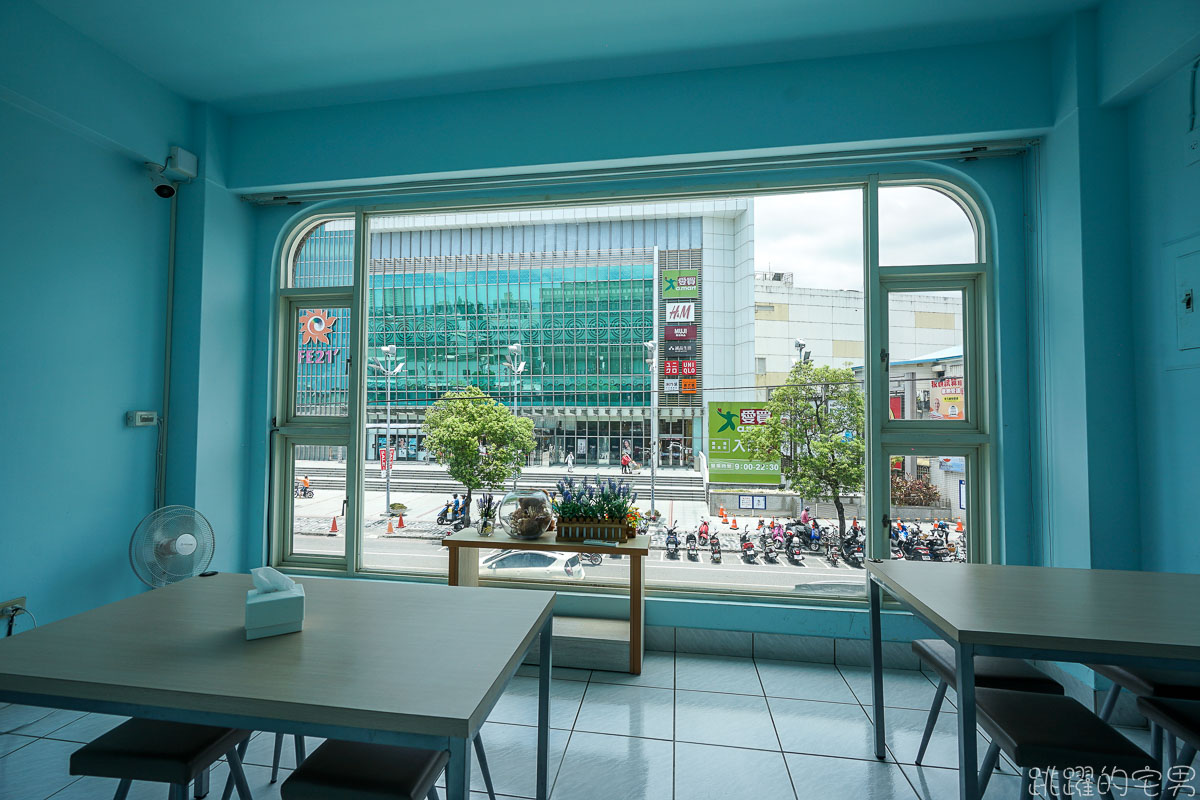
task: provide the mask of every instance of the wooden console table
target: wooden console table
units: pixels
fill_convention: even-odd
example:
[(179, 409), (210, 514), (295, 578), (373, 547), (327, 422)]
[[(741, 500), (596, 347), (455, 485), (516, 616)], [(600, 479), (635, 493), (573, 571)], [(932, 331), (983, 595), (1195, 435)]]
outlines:
[[(645, 597), (645, 583), (644, 560), (649, 551), (650, 536), (640, 535), (621, 543), (602, 545), (561, 541), (550, 535), (534, 540), (517, 540), (500, 533), (490, 536), (480, 536), (475, 528), (467, 528), (442, 539), (449, 550), (449, 586), (479, 586), (479, 549), (524, 550), (555, 552), (595, 553), (608, 556), (623, 555), (630, 559), (630, 605), (628, 634), (629, 656), (629, 673), (640, 674), (644, 657)], [(556, 621), (556, 633), (562, 627)]]

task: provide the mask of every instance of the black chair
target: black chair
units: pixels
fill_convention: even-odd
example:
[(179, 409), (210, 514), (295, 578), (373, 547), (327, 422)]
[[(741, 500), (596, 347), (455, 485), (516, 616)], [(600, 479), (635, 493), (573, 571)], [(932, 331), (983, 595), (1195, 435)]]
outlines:
[[(1101, 719), (1108, 722), (1111, 718), (1122, 690), (1128, 690), (1137, 697), (1158, 697), (1193, 700), (1200, 700), (1200, 673), (1169, 670), (1134, 668), (1097, 664), (1086, 664), (1089, 668), (1113, 683), (1099, 714)], [(1151, 754), (1157, 761), (1161, 759), (1162, 737), (1155, 722), (1150, 721), (1151, 745)]]
[[(1165, 752), (1167, 756), (1163, 763), (1164, 785), (1164, 794), (1177, 792), (1184, 779), (1182, 775), (1172, 775), (1173, 767), (1190, 767), (1200, 745), (1200, 701), (1139, 696), (1137, 700), (1137, 708), (1166, 739)], [(1182, 749), (1176, 754), (1175, 745), (1176, 738), (1183, 743)]]
[[(1023, 660), (976, 656), (974, 662), (976, 687), (1062, 695), (1064, 691), (1062, 686), (1040, 670)], [(933, 731), (949, 685), (956, 680), (954, 649), (945, 641), (938, 639), (914, 640), (911, 647), (918, 658), (939, 676), (939, 682), (915, 761), (916, 765), (921, 763)]]
[[(1092, 769), (1095, 774), (1113, 776), (1119, 770), (1130, 776), (1137, 774), (1151, 774), (1157, 767), (1152, 757), (1077, 701), (1061, 695), (993, 689), (976, 689), (976, 702), (979, 724), (991, 739), (979, 776), (980, 794), (984, 792), (1002, 751), (1022, 771), (1021, 797), (1029, 798), (1034, 769), (1045, 770), (1048, 794), (1054, 799), (1058, 796), (1056, 780), (1067, 770)], [(1100, 786), (1100, 794), (1108, 800), (1112, 798), (1110, 786)]]
[(206, 790), (208, 769), (224, 755), (227, 759), (232, 779), (241, 800), (253, 800), (243, 770), (241, 758), (251, 735), (251, 731), (153, 720), (132, 719), (104, 734), (71, 754), (69, 774), (119, 779), (119, 784), (113, 800), (125, 800), (134, 780), (170, 784), (170, 800), (186, 800), (189, 784), (199, 781), (198, 795)]
[(384, 745), (347, 742), (329, 740), (320, 745), (280, 786), (282, 800), (439, 800), (435, 784), (449, 761), (449, 752)]

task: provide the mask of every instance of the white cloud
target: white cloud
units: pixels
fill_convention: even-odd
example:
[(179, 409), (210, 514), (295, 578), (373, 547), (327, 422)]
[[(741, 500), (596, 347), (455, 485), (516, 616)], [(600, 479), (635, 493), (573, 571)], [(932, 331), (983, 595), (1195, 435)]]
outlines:
[[(838, 190), (755, 197), (755, 267), (758, 271), (793, 272), (797, 286), (834, 289), (862, 289), (863, 281), (862, 192), (857, 189)], [(974, 234), (964, 213), (952, 200), (938, 192), (920, 187), (882, 187), (880, 191), (880, 234), (881, 264), (888, 265), (962, 263), (974, 261)]]

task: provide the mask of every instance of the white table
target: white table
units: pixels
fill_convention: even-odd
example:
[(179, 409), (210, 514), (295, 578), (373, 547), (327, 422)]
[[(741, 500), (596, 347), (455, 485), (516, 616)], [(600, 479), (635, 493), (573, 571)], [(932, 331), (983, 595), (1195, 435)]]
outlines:
[(955, 648), (961, 800), (978, 800), (978, 790), (974, 655), (1200, 670), (1200, 616), (1193, 612), (1200, 597), (1200, 575), (1014, 566), (867, 560), (872, 650), (873, 704), (876, 756), (886, 758), (882, 658), (881, 591), (886, 591)]
[(547, 798), (553, 593), (344, 579), (305, 579), (306, 615), (302, 632), (247, 642), (243, 636), (245, 591), (252, 586), (248, 575), (225, 574), (188, 580), (124, 600), (0, 641), (0, 701), (94, 712), (449, 751), (446, 794), (454, 800), (468, 799), (471, 773), (471, 743), (535, 640), (541, 642), (536, 797)]

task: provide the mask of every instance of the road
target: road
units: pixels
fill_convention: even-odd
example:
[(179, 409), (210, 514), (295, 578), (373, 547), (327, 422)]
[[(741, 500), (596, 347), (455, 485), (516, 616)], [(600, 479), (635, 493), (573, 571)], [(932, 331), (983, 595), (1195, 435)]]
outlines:
[[(706, 550), (693, 562), (683, 553), (676, 559), (669, 558), (663, 550), (653, 549), (647, 560), (646, 583), (660, 587), (733, 589), (781, 592), (831, 592), (841, 594), (862, 591), (863, 570), (840, 564), (835, 568), (817, 554), (808, 554), (804, 566), (796, 566), (782, 559), (778, 564), (765, 564), (761, 557), (754, 563), (746, 563), (731, 548), (737, 548), (737, 533), (716, 520), (710, 520), (724, 547), (722, 564), (713, 564)], [(383, 492), (366, 492), (367, 514), (363, 547), (365, 567), (445, 575), (448, 567), (448, 550), (439, 543), (440, 528), (434, 522), (446, 499), (440, 495), (406, 493), (398, 497), (411, 508), (404, 518), (408, 538), (386, 536)], [(318, 554), (343, 552), (345, 519), (341, 514), (341, 494), (327, 490), (317, 490), (313, 499), (296, 500), (295, 552)], [(663, 515), (678, 522), (681, 539), (687, 530), (694, 530), (701, 517), (709, 517), (703, 502), (663, 502)], [(606, 558), (600, 567), (585, 567), (586, 581), (625, 584), (628, 580), (627, 561)], [(335, 516), (339, 535), (327, 535)]]

